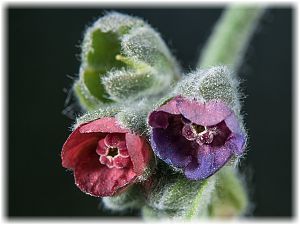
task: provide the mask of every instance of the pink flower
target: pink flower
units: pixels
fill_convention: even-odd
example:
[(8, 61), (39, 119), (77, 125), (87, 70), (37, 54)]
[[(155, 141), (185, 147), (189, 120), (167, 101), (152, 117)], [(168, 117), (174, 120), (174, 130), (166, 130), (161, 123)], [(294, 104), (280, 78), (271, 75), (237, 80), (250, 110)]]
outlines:
[(130, 130), (120, 127), (116, 119), (111, 117), (107, 117), (83, 124), (76, 128), (68, 138), (63, 146), (61, 155), (62, 159), (62, 166), (69, 169), (73, 170), (76, 185), (84, 192), (93, 196), (101, 197), (106, 196), (111, 196), (117, 194), (142, 177), (153, 155), (150, 146), (144, 138), (131, 133)]

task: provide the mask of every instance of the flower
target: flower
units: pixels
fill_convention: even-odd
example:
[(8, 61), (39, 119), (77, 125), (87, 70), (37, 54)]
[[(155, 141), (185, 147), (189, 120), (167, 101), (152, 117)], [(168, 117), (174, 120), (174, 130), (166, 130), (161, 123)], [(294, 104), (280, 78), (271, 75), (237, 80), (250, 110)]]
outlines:
[(142, 177), (151, 159), (152, 152), (148, 143), (144, 138), (131, 133), (128, 129), (120, 127), (115, 118), (111, 117), (105, 117), (86, 123), (84, 123), (77, 127), (68, 138), (63, 146), (61, 155), (63, 167), (73, 170), (76, 184), (82, 191), (93, 196), (102, 197), (115, 195)]
[(212, 175), (225, 165), (234, 155), (238, 156), (243, 153), (246, 140), (246, 135), (241, 129), (238, 121), (233, 111), (220, 100), (211, 100), (204, 103), (194, 100), (190, 100), (179, 95), (174, 98), (154, 111), (150, 113), (148, 120), (149, 125), (152, 127), (151, 138), (151, 143), (153, 150), (158, 157), (174, 167), (183, 169), (185, 175), (188, 179), (197, 180), (201, 180), (207, 178)]

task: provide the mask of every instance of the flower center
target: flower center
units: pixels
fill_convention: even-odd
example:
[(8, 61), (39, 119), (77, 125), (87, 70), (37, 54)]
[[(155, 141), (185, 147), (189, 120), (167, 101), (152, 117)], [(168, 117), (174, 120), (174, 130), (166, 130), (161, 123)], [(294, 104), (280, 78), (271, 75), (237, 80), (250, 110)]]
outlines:
[(188, 140), (192, 141), (196, 141), (199, 145), (206, 144), (212, 144), (210, 145), (218, 146), (223, 145), (229, 136), (231, 132), (230, 131), (226, 125), (224, 121), (222, 121), (222, 122), (214, 126), (208, 126), (210, 127), (202, 126), (197, 124), (189, 123), (184, 123), (184, 125), (182, 129), (182, 135)]
[(119, 152), (118, 148), (112, 147), (111, 147), (107, 150), (109, 151), (107, 155), (108, 156), (114, 157), (118, 155), (119, 153)]
[(192, 126), (193, 131), (195, 134), (199, 134), (204, 131), (205, 131), (206, 128), (203, 126), (195, 124), (190, 125)]
[(116, 133), (116, 134), (112, 133), (114, 134), (107, 134), (105, 138), (99, 140), (96, 152), (100, 157), (99, 158), (100, 163), (110, 168), (116, 168), (120, 169), (126, 167), (130, 165), (130, 159), (125, 140), (125, 134), (120, 134)]

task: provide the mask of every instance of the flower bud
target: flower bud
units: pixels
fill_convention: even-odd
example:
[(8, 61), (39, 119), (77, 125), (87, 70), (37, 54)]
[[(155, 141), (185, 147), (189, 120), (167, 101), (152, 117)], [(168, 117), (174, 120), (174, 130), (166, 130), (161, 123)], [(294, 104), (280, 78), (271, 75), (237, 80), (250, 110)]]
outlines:
[(75, 92), (82, 106), (87, 109), (93, 109), (100, 104), (106, 104), (131, 99), (135, 99), (144, 96), (154, 95), (164, 90), (179, 77), (179, 69), (175, 60), (172, 56), (168, 48), (157, 32), (141, 19), (113, 12), (99, 19), (90, 27), (86, 31), (83, 42), (81, 58), (82, 62), (79, 73), (79, 79), (75, 82), (74, 87)]

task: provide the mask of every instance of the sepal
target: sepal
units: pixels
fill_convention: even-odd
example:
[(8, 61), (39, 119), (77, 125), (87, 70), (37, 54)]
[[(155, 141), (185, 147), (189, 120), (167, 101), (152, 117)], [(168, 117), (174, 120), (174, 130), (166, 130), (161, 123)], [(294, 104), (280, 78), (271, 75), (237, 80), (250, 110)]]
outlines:
[(238, 87), (239, 82), (238, 81), (232, 70), (225, 66), (216, 66), (208, 69), (199, 69), (187, 75), (186, 78), (179, 82), (174, 91), (177, 95), (180, 95), (203, 102), (207, 102), (211, 100), (220, 100), (230, 106), (238, 115), (240, 110), (240, 95)]
[(102, 200), (103, 203), (106, 208), (109, 209), (117, 211), (121, 211), (131, 209), (140, 209), (144, 206), (145, 202), (144, 203), (145, 200), (143, 194), (142, 194), (138, 184), (137, 184), (135, 185), (134, 185), (124, 192), (116, 196), (112, 197), (103, 197)]

